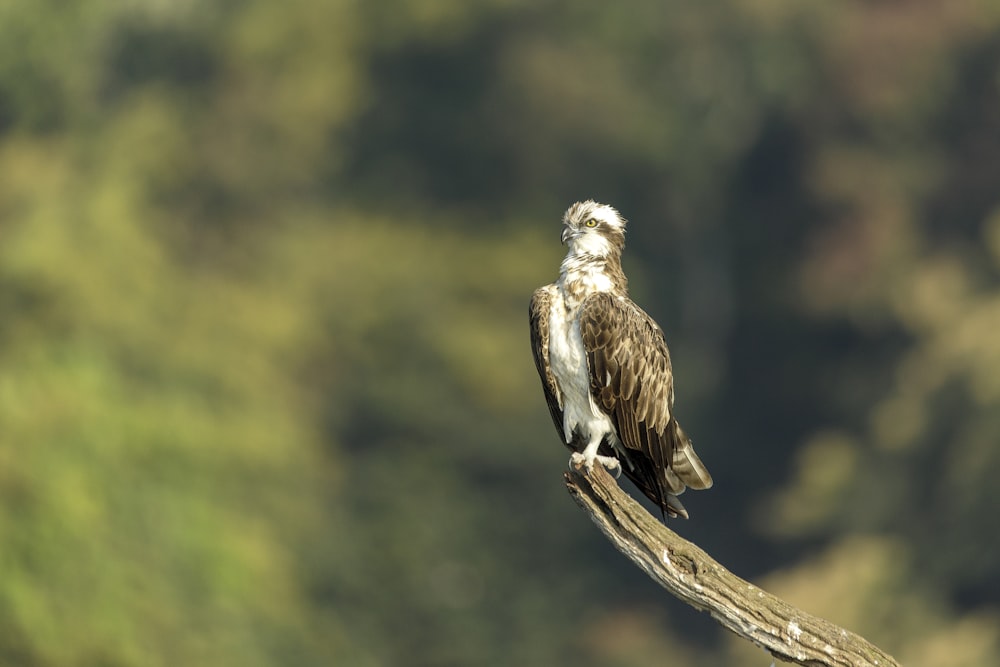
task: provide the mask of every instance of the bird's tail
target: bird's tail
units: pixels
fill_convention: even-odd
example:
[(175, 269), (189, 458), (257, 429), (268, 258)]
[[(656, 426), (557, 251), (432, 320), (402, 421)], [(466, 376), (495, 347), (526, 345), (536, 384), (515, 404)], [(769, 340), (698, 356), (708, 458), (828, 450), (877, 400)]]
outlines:
[(668, 474), (668, 485), (674, 493), (680, 493), (686, 486), (696, 490), (708, 489), (714, 484), (710, 473), (695, 452), (691, 442), (687, 435), (675, 420), (673, 424), (674, 429), (672, 462)]

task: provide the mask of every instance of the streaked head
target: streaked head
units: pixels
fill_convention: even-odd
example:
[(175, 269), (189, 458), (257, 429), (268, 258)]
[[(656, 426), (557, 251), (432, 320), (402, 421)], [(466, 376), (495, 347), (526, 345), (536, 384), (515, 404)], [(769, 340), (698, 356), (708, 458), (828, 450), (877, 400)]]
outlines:
[(563, 218), (562, 242), (569, 245), (571, 254), (604, 257), (621, 254), (625, 241), (625, 219), (611, 206), (589, 200), (582, 202), (578, 202), (569, 207)]

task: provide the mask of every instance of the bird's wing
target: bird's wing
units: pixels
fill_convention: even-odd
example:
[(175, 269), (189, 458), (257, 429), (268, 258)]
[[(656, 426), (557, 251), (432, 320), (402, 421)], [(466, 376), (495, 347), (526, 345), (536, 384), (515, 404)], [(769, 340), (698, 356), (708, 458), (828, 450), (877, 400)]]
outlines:
[[(581, 333), (589, 364), (592, 394), (598, 406), (610, 416), (632, 466), (630, 477), (651, 498), (667, 511), (668, 495), (677, 495), (687, 487), (708, 488), (712, 482), (710, 475), (696, 455), (690, 442), (673, 417), (674, 390), (670, 356), (661, 329), (643, 310), (626, 298), (607, 293), (597, 293), (587, 298), (582, 306), (580, 316)], [(626, 464), (623, 468), (628, 475), (630, 467)]]
[(561, 437), (564, 431), (563, 418), (562, 399), (549, 363), (549, 319), (551, 308), (552, 296), (551, 285), (536, 290), (531, 298), (529, 309), (529, 316), (531, 343), (534, 361), (543, 386), (545, 396), (552, 419)]

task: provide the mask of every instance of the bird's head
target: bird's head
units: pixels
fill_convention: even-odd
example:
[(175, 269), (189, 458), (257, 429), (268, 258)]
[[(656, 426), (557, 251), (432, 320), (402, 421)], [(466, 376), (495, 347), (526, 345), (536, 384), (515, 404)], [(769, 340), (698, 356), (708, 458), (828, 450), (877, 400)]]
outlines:
[(624, 246), (626, 220), (611, 206), (588, 200), (573, 204), (565, 213), (563, 219), (564, 228), (561, 237), (563, 244), (568, 244), (571, 255), (606, 258), (615, 255), (620, 255)]

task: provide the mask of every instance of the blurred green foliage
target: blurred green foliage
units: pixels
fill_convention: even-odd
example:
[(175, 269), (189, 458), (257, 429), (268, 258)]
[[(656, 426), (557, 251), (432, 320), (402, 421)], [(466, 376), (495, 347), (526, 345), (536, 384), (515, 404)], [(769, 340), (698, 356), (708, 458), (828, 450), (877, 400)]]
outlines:
[(558, 476), (567, 456), (550, 425), (527, 346), (526, 301), (557, 270), (559, 217), (570, 202), (590, 196), (614, 204), (632, 221), (626, 263), (636, 297), (663, 325), (674, 352), (679, 411), (718, 484), (686, 500), (694, 519), (678, 527), (739, 573), (864, 635), (911, 665), (980, 665), (1000, 662), (1000, 486), (1000, 189), (1000, 8), (993, 2), (802, 3), (791, 0), (572, 2), (401, 0), (397, 2), (65, 2), (0, 3), (0, 663), (15, 665), (552, 665), (739, 664), (767, 660), (656, 589), (606, 545), (566, 497)]

